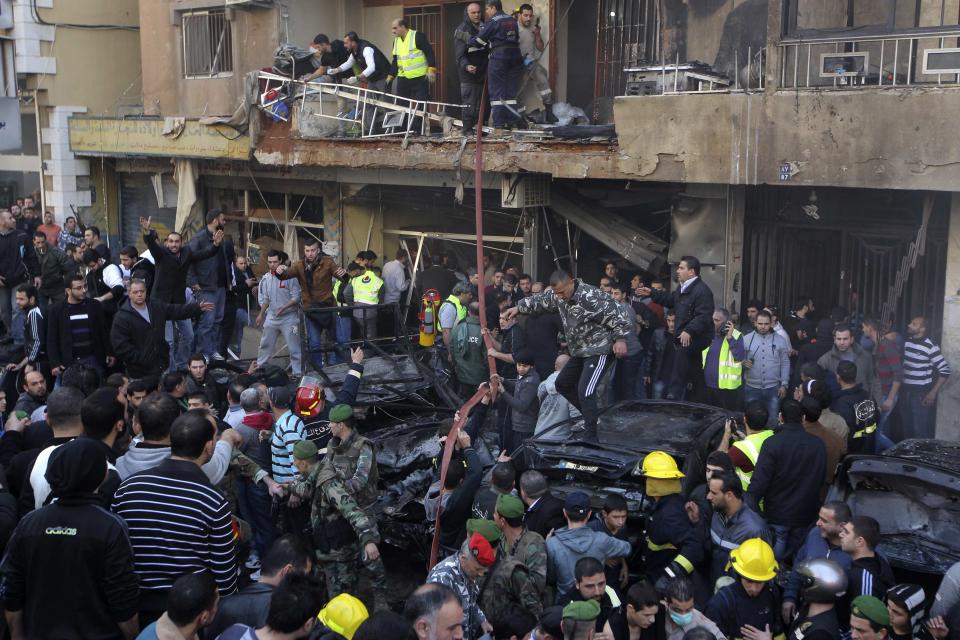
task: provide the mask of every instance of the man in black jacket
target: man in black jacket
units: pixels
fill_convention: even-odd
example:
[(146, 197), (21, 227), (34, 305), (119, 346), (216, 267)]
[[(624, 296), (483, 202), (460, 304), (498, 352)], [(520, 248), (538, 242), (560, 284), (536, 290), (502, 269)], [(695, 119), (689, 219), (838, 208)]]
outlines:
[(108, 472), (106, 454), (101, 444), (91, 439), (80, 438), (58, 448), (51, 456), (45, 476), (52, 488), (56, 501), (24, 517), (11, 538), (1, 567), (3, 600), (12, 637), (46, 638), (74, 636), (81, 629), (86, 637), (133, 637), (137, 634), (138, 579), (134, 572), (133, 555), (123, 521), (104, 509), (96, 490)]
[(188, 320), (213, 311), (213, 303), (171, 304), (155, 300), (146, 301), (146, 283), (141, 279), (132, 279), (129, 287), (129, 297), (115, 317), (110, 336), (114, 352), (126, 365), (128, 377), (140, 379), (150, 376), (156, 380), (164, 370), (169, 360), (169, 347), (164, 335), (167, 320)]
[(14, 315), (19, 315), (14, 308), (14, 293), (17, 286), (27, 281), (29, 277), (40, 278), (39, 265), (29, 235), (17, 229), (15, 220), (9, 210), (3, 209), (0, 213), (0, 319), (9, 334), (13, 335), (15, 342), (22, 343), (23, 319), (14, 320)]
[(841, 361), (837, 366), (837, 379), (840, 389), (834, 396), (830, 410), (843, 417), (848, 427), (847, 453), (876, 453), (876, 431), (879, 413), (869, 393), (856, 381), (858, 372), (857, 365), (849, 361)]
[[(483, 8), (481, 2), (470, 2), (464, 10), (464, 20), (457, 28), (454, 33), (455, 56), (457, 61), (461, 95), (461, 104), (467, 105), (462, 111), (463, 131), (464, 136), (470, 135), (478, 120), (481, 97), (486, 76), (487, 58), (488, 53), (486, 49), (468, 46), (470, 38), (477, 35), (482, 25)], [(485, 97), (485, 113), (489, 114), (489, 98)]]
[[(176, 304), (186, 304), (185, 294), (188, 269), (196, 261), (206, 259), (217, 253), (222, 237), (222, 231), (215, 234), (212, 245), (196, 252), (190, 247), (184, 247), (182, 237), (179, 233), (173, 232), (168, 234), (163, 247), (159, 242), (156, 232), (151, 230), (151, 218), (140, 217), (140, 224), (145, 244), (149, 248), (155, 264), (154, 282), (151, 292), (151, 300)], [(188, 320), (167, 322), (165, 337), (171, 353), (170, 370), (181, 370), (186, 367), (186, 361), (192, 350), (194, 335), (192, 323)], [(175, 341), (179, 332), (179, 344)]]
[(219, 350), (221, 325), (224, 317), (227, 290), (232, 288), (227, 269), (234, 259), (234, 251), (232, 243), (222, 241), (225, 218), (222, 212), (218, 210), (208, 211), (205, 217), (206, 226), (191, 238), (189, 245), (194, 254), (200, 254), (214, 245), (219, 248), (207, 258), (194, 260), (189, 267), (188, 283), (194, 290), (198, 301), (209, 301), (215, 304), (214, 312), (202, 317), (197, 327), (197, 350), (208, 359), (224, 359)]
[(817, 517), (820, 504), (820, 491), (826, 471), (826, 448), (821, 439), (805, 430), (801, 423), (803, 412), (801, 404), (792, 398), (783, 401), (780, 415), (781, 427), (763, 443), (746, 496), (746, 502), (756, 513), (761, 513), (759, 505), (763, 503), (763, 513), (775, 536), (774, 552), (779, 563), (790, 557), (801, 545), (808, 530)]
[(714, 306), (713, 293), (700, 277), (701, 262), (694, 256), (683, 256), (677, 267), (676, 274), (680, 284), (679, 288), (669, 292), (644, 286), (637, 289), (637, 295), (651, 298), (653, 302), (674, 310), (675, 314), (676, 356), (671, 379), (667, 392), (667, 399), (681, 400), (688, 385), (693, 383), (695, 394), (703, 391), (703, 375), (700, 363), (702, 350), (709, 346), (715, 332), (712, 317)]
[(520, 496), (526, 507), (526, 512), (524, 516), (524, 525), (526, 529), (533, 531), (545, 538), (551, 532), (567, 525), (563, 511), (564, 502), (549, 492), (546, 478), (539, 471), (529, 470), (522, 474), (520, 481)]
[(66, 368), (78, 362), (93, 367), (102, 375), (104, 371), (104, 365), (112, 366), (114, 362), (109, 342), (108, 327), (101, 305), (98, 301), (85, 297), (87, 290), (85, 280), (82, 276), (76, 275), (68, 279), (65, 300), (50, 307), (47, 316), (47, 350), (52, 375), (59, 376)]

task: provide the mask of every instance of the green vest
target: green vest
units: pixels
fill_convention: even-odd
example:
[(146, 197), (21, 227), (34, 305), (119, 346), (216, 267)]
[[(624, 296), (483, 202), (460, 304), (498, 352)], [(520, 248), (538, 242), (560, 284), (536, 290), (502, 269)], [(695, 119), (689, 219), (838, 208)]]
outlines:
[[(721, 343), (718, 366), (718, 389), (735, 389), (740, 388), (742, 381), (742, 363), (734, 361), (730, 354), (730, 349), (728, 341), (725, 336)], [(702, 353), (702, 366), (706, 366), (707, 357), (710, 347), (706, 347)], [(734, 330), (733, 335), (733, 339), (739, 339), (742, 335), (738, 330)]]
[(332, 293), (334, 302), (336, 306), (344, 306), (338, 299), (339, 292), (342, 285), (342, 280), (337, 279), (334, 284)]
[[(752, 434), (740, 441), (734, 443), (732, 446), (742, 452), (751, 462), (755, 469), (763, 442), (774, 434), (773, 429), (768, 429), (758, 433)], [(745, 472), (737, 467), (736, 472), (741, 481), (744, 491), (748, 488), (753, 472)]]
[(449, 303), (453, 304), (456, 310), (457, 316), (456, 324), (458, 324), (466, 318), (467, 314), (467, 308), (460, 302), (459, 298), (452, 294), (446, 299), (445, 303)]
[(373, 272), (368, 270), (362, 274), (352, 279), (351, 282), (353, 289), (353, 297), (355, 303), (375, 305), (379, 303), (379, 293), (384, 281)]
[(428, 70), (428, 62), (424, 52), (416, 48), (416, 31), (409, 28), (405, 38), (394, 38), (393, 54), (397, 60), (398, 77), (413, 79), (425, 76)]

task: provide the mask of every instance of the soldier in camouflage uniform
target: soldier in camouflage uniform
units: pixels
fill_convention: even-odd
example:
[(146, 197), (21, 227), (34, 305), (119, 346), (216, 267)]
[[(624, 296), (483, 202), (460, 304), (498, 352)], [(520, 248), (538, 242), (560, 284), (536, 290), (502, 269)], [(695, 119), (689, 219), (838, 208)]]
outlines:
[[(532, 578), (528, 568), (504, 552), (502, 547), (498, 547), (496, 560), (481, 586), (480, 601), (480, 608), (495, 627), (517, 615), (527, 612), (537, 618), (542, 612), (543, 606), (536, 582)], [(488, 520), (474, 520), (468, 521), (467, 531), (476, 530), (486, 523), (495, 524)], [(498, 526), (496, 543), (502, 544), (503, 538)]]
[(521, 299), (516, 306), (504, 312), (505, 317), (511, 318), (520, 313), (525, 314), (537, 312), (559, 313), (571, 358), (559, 373), (555, 383), (558, 392), (582, 412), (584, 425), (576, 424), (571, 430), (573, 435), (585, 435), (595, 437), (597, 420), (602, 407), (600, 399), (607, 397), (604, 388), (614, 368), (616, 358), (624, 358), (627, 353), (626, 336), (636, 327), (631, 327), (627, 315), (611, 297), (596, 287), (586, 284), (563, 271), (556, 271), (550, 277), (550, 289)]
[(528, 570), (530, 579), (535, 585), (540, 602), (547, 602), (546, 584), (547, 574), (547, 557), (545, 539), (537, 533), (526, 529), (523, 525), (524, 505), (520, 498), (512, 495), (500, 495), (497, 500), (494, 513), (494, 520), (503, 533), (499, 543), (499, 553), (517, 562)]
[(299, 472), (296, 478), (289, 486), (290, 495), (312, 502), (311, 515), (312, 535), (316, 559), (324, 571), (329, 600), (342, 593), (355, 593), (358, 580), (357, 570), (362, 548), (364, 558), (379, 558), (379, 534), (375, 522), (357, 503), (353, 495), (344, 485), (329, 459), (319, 460), (316, 446), (310, 441), (304, 440), (297, 443), (294, 448), (294, 462)]
[(496, 561), (496, 551), (490, 542), (491, 538), (495, 540), (499, 537), (499, 531), (491, 521), (470, 520), (468, 526), (479, 523), (480, 531), (474, 530), (458, 552), (446, 558), (433, 567), (428, 576), (426, 582), (443, 584), (457, 593), (463, 608), (463, 640), (474, 640), (484, 633), (490, 633), (493, 628), (479, 605), (487, 573)]
[[(373, 444), (356, 431), (353, 410), (349, 405), (337, 404), (329, 412), (331, 438), (327, 445), (326, 459), (336, 470), (338, 476), (361, 508), (365, 510), (369, 518), (375, 521), (374, 509), (379, 496), (377, 487), (378, 471)], [(363, 565), (369, 575), (374, 592), (376, 610), (388, 608), (386, 593), (386, 574), (382, 559), (364, 556)]]

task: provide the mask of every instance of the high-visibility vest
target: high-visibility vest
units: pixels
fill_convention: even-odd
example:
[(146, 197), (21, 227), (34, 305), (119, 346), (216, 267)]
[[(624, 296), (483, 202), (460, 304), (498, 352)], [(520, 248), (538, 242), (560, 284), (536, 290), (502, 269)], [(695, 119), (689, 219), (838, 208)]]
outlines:
[(428, 63), (425, 53), (416, 47), (416, 30), (408, 29), (405, 38), (396, 37), (394, 41), (393, 53), (397, 61), (398, 77), (413, 79), (423, 77), (428, 73)]
[(352, 279), (351, 283), (353, 287), (353, 297), (355, 303), (375, 305), (379, 303), (379, 293), (384, 281), (373, 272), (368, 270)]
[(451, 294), (444, 303), (449, 303), (453, 304), (456, 310), (457, 315), (457, 319), (455, 324), (459, 324), (461, 322), (466, 318), (467, 314), (467, 309), (461, 302), (457, 296)]
[[(718, 366), (718, 389), (738, 389), (742, 384), (742, 363), (735, 361), (731, 356), (729, 342), (725, 336), (721, 342)], [(705, 368), (710, 347), (706, 347), (702, 353), (702, 363)], [(733, 333), (733, 339), (740, 339), (742, 335), (736, 328)]]
[[(755, 469), (763, 442), (774, 434), (773, 429), (768, 429), (754, 434), (748, 435), (745, 439), (735, 442), (732, 446), (741, 451), (751, 462)], [(746, 472), (736, 467), (736, 472), (741, 481), (744, 490), (748, 489), (752, 476), (752, 471)]]
[(340, 289), (342, 285), (342, 281), (338, 279), (334, 283), (332, 295), (336, 306), (343, 306), (343, 303), (338, 300), (338, 296)]

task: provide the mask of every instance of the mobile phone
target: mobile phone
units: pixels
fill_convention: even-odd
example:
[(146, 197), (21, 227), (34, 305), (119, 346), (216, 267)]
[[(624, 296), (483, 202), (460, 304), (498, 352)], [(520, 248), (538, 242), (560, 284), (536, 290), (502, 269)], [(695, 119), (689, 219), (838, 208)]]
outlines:
[(22, 410), (16, 410), (15, 414), (18, 419), (22, 420), (28, 417), (29, 415), (28, 413)]

